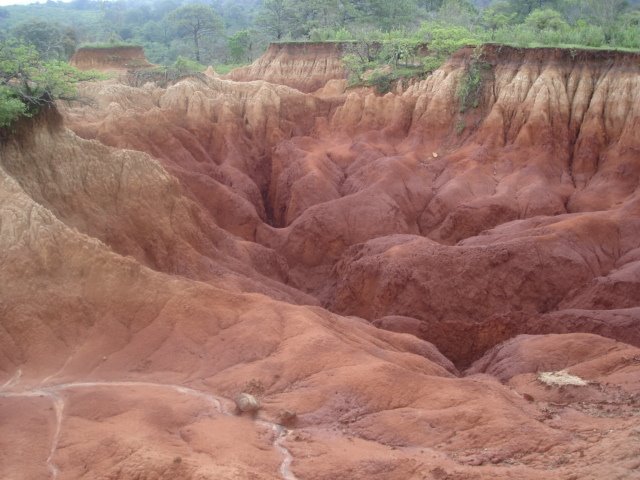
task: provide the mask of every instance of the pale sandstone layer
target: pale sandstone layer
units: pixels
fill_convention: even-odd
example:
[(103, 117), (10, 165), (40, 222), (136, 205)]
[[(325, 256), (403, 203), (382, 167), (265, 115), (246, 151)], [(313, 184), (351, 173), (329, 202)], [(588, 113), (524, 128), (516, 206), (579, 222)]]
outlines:
[[(242, 83), (216, 78), (185, 80), (168, 88), (133, 88), (112, 81), (85, 85), (81, 92), (96, 103), (63, 110), (66, 130), (54, 113), (24, 124), (0, 149), (0, 467), (2, 478), (225, 479), (247, 478), (352, 479), (543, 479), (637, 478), (640, 454), (639, 244), (638, 175), (640, 148), (633, 133), (639, 122), (637, 57), (620, 54), (607, 63), (595, 53), (574, 58), (560, 51), (488, 50), (481, 107), (461, 115), (456, 92), (468, 53), (463, 52), (426, 80), (382, 97), (366, 90), (316, 95), (262, 81)], [(263, 407), (256, 418), (234, 415), (231, 399), (243, 391), (258, 396)], [(537, 376), (544, 371), (564, 371), (585, 381), (586, 386), (545, 386)]]

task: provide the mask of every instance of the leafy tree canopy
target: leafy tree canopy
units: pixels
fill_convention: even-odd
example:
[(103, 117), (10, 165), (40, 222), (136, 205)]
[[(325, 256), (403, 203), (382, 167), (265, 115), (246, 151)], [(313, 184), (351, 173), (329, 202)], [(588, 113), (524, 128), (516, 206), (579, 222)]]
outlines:
[[(44, 59), (66, 59), (77, 43), (119, 43), (123, 41), (144, 46), (146, 54), (154, 64), (172, 65), (178, 57), (190, 58), (204, 64), (220, 65), (253, 60), (272, 41), (348, 41), (361, 39), (363, 31), (371, 39), (390, 35), (411, 39), (424, 30), (421, 26), (425, 22), (442, 30), (462, 28), (479, 41), (491, 41), (524, 46), (552, 45), (559, 46), (639, 49), (640, 45), (640, 0), (277, 0), (74, 0), (68, 3), (55, 1), (38, 4), (0, 7), (0, 38), (18, 37), (21, 41), (33, 44)], [(386, 48), (398, 54), (400, 44)]]
[(81, 72), (65, 62), (56, 60), (44, 62), (35, 47), (18, 42), (14, 40), (0, 42), (0, 127), (6, 127), (21, 116), (31, 116), (45, 106), (50, 105), (57, 100), (76, 100), (76, 92), (75, 85), (78, 81), (96, 78), (96, 74), (92, 72)]
[(178, 34), (189, 37), (193, 40), (195, 56), (196, 61), (200, 62), (200, 40), (204, 37), (223, 30), (223, 24), (221, 19), (217, 13), (209, 6), (202, 4), (189, 4), (175, 10), (167, 16), (167, 20), (176, 27)]
[(63, 27), (56, 23), (35, 19), (18, 24), (12, 31), (14, 37), (25, 43), (33, 45), (43, 59), (65, 59), (70, 57), (75, 50), (77, 41), (74, 30), (68, 27)]
[(564, 21), (560, 12), (549, 8), (539, 9), (535, 10), (526, 18), (525, 23), (528, 26), (536, 30), (561, 30), (568, 27), (568, 24)]

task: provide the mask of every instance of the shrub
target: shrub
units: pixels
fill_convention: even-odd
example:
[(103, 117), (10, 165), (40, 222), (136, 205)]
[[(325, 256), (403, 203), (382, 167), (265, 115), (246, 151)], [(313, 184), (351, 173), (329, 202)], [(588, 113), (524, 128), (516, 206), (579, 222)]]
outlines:
[(369, 79), (367, 83), (375, 89), (379, 94), (385, 94), (391, 91), (392, 86), (395, 78), (392, 72), (374, 71)]
[(477, 45), (481, 43), (482, 39), (480, 35), (465, 27), (459, 26), (442, 24), (435, 22), (424, 22), (416, 34), (418, 39), (422, 42), (427, 44), (430, 52), (436, 57), (446, 57), (465, 46)]
[(471, 108), (477, 108), (479, 105), (481, 92), (484, 78), (484, 71), (490, 68), (489, 64), (481, 60), (481, 49), (477, 47), (465, 68), (464, 74), (459, 84), (457, 93), (459, 100), (459, 107), (461, 114)]
[(557, 11), (549, 8), (543, 9), (535, 9), (525, 20), (525, 25), (537, 31), (548, 30), (558, 31), (568, 28), (568, 24), (564, 20), (561, 14)]
[(22, 102), (15, 92), (6, 87), (0, 87), (0, 129), (8, 126), (17, 118), (21, 116), (28, 116), (28, 113), (26, 104)]
[(93, 72), (82, 72), (64, 62), (56, 61), (43, 62), (35, 48), (30, 45), (25, 45), (13, 40), (0, 42), (0, 127), (6, 127), (22, 116), (30, 116), (38, 112), (42, 107), (53, 104), (56, 99), (67, 100), (72, 100), (76, 99), (75, 83), (84, 80), (100, 78), (100, 74)]
[(183, 75), (187, 75), (195, 73), (202, 73), (205, 69), (204, 65), (203, 65), (198, 62), (182, 56), (178, 56), (176, 60), (173, 65), (173, 69), (175, 69), (179, 74)]

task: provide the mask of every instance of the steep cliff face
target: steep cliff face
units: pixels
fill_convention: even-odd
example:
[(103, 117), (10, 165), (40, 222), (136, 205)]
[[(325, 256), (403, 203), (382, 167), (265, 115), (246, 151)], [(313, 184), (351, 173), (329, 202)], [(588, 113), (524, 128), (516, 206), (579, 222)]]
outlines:
[(323, 43), (274, 43), (270, 45), (266, 53), (249, 66), (236, 69), (226, 76), (230, 79), (243, 82), (257, 80), (263, 80), (273, 83), (290, 86), (306, 93), (313, 92), (322, 88), (331, 80), (346, 80), (346, 71), (341, 58), (344, 45), (337, 43), (321, 42)]
[[(639, 64), (635, 55), (487, 47), (480, 68), (483, 80), (476, 107), (461, 113), (458, 91), (473, 52), (462, 51), (426, 80), (381, 97), (366, 89), (313, 94), (265, 81), (239, 82), (217, 78), (187, 79), (167, 88), (134, 88), (113, 80), (80, 86), (88, 104), (61, 107), (64, 123), (54, 114), (23, 123), (0, 147), (0, 421), (0, 477), (35, 478), (172, 478), (336, 479), (336, 472), (353, 479), (492, 478), (502, 479), (577, 478), (631, 478), (638, 467), (637, 416), (640, 404), (640, 217), (638, 121)], [(258, 396), (263, 406), (255, 418), (233, 414), (232, 398), (243, 391)], [(306, 76), (324, 75), (326, 61), (305, 66)], [(561, 373), (540, 378), (542, 369)]]

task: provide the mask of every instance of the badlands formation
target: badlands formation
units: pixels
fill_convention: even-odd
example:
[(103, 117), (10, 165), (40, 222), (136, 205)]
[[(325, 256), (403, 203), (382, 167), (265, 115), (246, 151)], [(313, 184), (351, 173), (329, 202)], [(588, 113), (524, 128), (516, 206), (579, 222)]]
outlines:
[[(48, 111), (1, 138), (0, 156), (0, 479), (219, 480), (640, 479), (640, 57), (635, 54), (485, 46), (478, 108), (461, 112), (457, 93), (472, 52), (462, 50), (425, 80), (398, 85), (384, 97), (368, 89), (346, 89), (337, 46), (274, 46), (253, 65), (224, 78), (211, 74), (182, 80), (164, 89), (150, 83), (136, 88), (119, 79), (83, 84), (82, 103)], [(234, 408), (239, 394), (245, 411)]]

